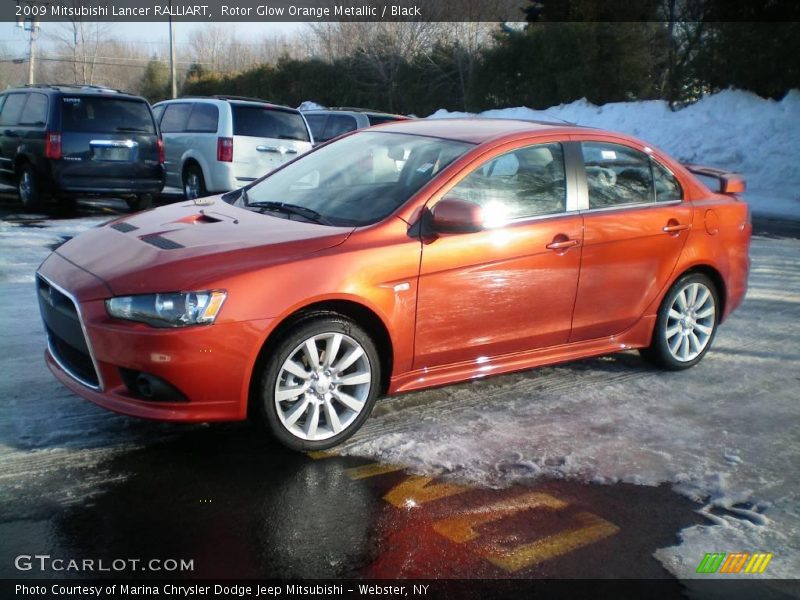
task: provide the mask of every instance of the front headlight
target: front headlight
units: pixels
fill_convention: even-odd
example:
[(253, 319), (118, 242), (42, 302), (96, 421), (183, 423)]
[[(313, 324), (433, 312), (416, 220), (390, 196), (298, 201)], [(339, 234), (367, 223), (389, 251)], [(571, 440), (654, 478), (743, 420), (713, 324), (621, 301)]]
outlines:
[(226, 291), (203, 291), (195, 292), (165, 293), (116, 297), (106, 300), (107, 311), (112, 317), (145, 323), (155, 327), (179, 327), (213, 323), (226, 297)]

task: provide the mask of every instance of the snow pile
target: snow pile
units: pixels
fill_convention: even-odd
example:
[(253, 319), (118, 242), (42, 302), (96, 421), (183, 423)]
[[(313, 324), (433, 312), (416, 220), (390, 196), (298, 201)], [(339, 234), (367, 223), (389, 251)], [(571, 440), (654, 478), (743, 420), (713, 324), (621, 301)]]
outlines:
[[(584, 99), (539, 111), (523, 107), (492, 110), (480, 113), (478, 117), (536, 120), (559, 120), (631, 134), (655, 145), (681, 161), (717, 166), (745, 174), (750, 189), (763, 190), (797, 189), (800, 184), (800, 91), (794, 90), (779, 102), (764, 99), (752, 93), (738, 90), (727, 90), (707, 97), (674, 113), (665, 101), (622, 102), (596, 106)], [(454, 118), (474, 115), (440, 109), (428, 118)]]

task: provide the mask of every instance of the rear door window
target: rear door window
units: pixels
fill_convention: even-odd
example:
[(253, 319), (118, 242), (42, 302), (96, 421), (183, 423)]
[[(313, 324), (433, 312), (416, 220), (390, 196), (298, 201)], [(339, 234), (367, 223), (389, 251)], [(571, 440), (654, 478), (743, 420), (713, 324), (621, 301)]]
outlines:
[(310, 141), (305, 121), (299, 113), (286, 111), (263, 106), (239, 105), (232, 104), (234, 136), (240, 136), (305, 141)]
[(318, 142), (326, 141), (323, 137), (323, 130), (328, 116), (324, 114), (312, 114), (305, 117), (313, 136), (314, 140)]
[(164, 133), (177, 133), (184, 132), (193, 106), (189, 103), (177, 103), (166, 106), (161, 122), (161, 131)]
[(590, 209), (605, 208), (624, 205), (651, 203), (655, 201), (654, 188), (650, 157), (638, 150), (617, 144), (600, 142), (582, 142), (582, 148), (587, 180)]
[(682, 188), (673, 174), (663, 166), (651, 158), (653, 170), (656, 198), (656, 202), (666, 202), (678, 200), (682, 200), (683, 196)]
[(102, 97), (80, 96), (63, 96), (62, 101), (62, 129), (69, 132), (106, 133), (140, 133), (155, 134), (155, 127), (148, 105), (142, 101)]
[(9, 94), (0, 113), (0, 125), (4, 125), (6, 126), (18, 124), (28, 94), (22, 93), (17, 94)]
[(46, 94), (36, 93), (30, 93), (21, 114), (19, 121), (19, 125), (44, 127), (46, 125), (49, 102)]
[(219, 114), (218, 108), (215, 105), (202, 103), (195, 103), (190, 114), (186, 127), (186, 132), (205, 133), (216, 133)]
[(333, 115), (330, 115), (324, 131), (324, 139), (328, 140), (348, 132), (356, 130), (358, 128), (356, 119), (350, 115), (331, 114)]

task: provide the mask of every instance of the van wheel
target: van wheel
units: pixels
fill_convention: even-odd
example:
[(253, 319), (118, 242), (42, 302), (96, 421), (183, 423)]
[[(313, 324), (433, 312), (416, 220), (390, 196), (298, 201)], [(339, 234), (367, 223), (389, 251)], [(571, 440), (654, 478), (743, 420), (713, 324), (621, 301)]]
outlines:
[(718, 293), (714, 284), (707, 276), (697, 273), (682, 276), (672, 287), (666, 295), (659, 310), (650, 348), (640, 350), (640, 354), (648, 361), (668, 370), (682, 370), (693, 366), (701, 360), (710, 347), (717, 331), (719, 319), (719, 304)]
[(191, 164), (185, 169), (183, 181), (184, 195), (187, 200), (193, 200), (197, 198), (201, 198), (207, 196), (207, 192), (202, 172), (199, 166), (195, 164)]
[(17, 189), (20, 201), (23, 206), (27, 208), (31, 208), (39, 206), (42, 202), (42, 197), (33, 167), (30, 163), (24, 163), (18, 168), (17, 175)]
[(127, 198), (126, 202), (129, 208), (133, 211), (138, 211), (147, 209), (151, 207), (153, 203), (153, 198), (152, 194), (140, 194), (132, 198)]
[(355, 433), (370, 414), (380, 389), (380, 364), (376, 347), (368, 334), (358, 325), (342, 316), (331, 314), (302, 321), (278, 343), (266, 362), (260, 380), (258, 400), (263, 421), (272, 434), (284, 445), (291, 449), (299, 451), (327, 449), (337, 445)]

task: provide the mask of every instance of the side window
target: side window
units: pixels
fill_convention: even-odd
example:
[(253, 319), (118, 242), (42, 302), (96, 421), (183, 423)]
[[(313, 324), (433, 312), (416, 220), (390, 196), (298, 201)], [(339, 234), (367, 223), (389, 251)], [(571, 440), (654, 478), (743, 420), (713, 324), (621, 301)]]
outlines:
[(654, 202), (653, 181), (649, 156), (632, 148), (616, 144), (595, 142), (582, 142), (582, 148), (587, 180), (590, 209)]
[(323, 137), (323, 131), (327, 117), (325, 114), (312, 114), (305, 116), (315, 142), (320, 142), (327, 141), (327, 139)]
[(328, 140), (343, 134), (357, 129), (357, 123), (354, 117), (349, 115), (331, 114), (328, 119), (323, 136), (324, 140)]
[(656, 201), (661, 202), (677, 200), (683, 200), (683, 195), (682, 188), (673, 174), (666, 168), (651, 158), (655, 187)]
[(177, 133), (185, 131), (186, 124), (188, 120), (191, 109), (191, 104), (187, 103), (168, 104), (165, 110), (161, 122), (161, 131), (164, 133)]
[(217, 107), (211, 104), (199, 103), (195, 103), (192, 110), (186, 126), (186, 131), (202, 133), (217, 133), (219, 112)]
[(153, 109), (152, 109), (155, 121), (160, 124), (161, 119), (163, 115), (165, 108), (164, 104), (159, 106), (153, 107)]
[(49, 104), (47, 96), (39, 93), (30, 93), (21, 114), (19, 121), (19, 125), (36, 126), (45, 127), (47, 120), (47, 115)]
[(5, 103), (0, 114), (0, 125), (5, 125), (5, 126), (18, 124), (26, 99), (28, 94), (20, 93), (18, 94), (12, 94), (8, 95)]
[(514, 219), (555, 214), (566, 211), (566, 180), (562, 145), (551, 143), (526, 147), (500, 156), (480, 166), (453, 188), (448, 195), (472, 202), (481, 206), (488, 226), (495, 226)]

